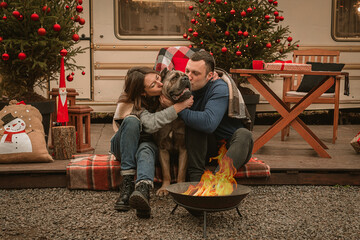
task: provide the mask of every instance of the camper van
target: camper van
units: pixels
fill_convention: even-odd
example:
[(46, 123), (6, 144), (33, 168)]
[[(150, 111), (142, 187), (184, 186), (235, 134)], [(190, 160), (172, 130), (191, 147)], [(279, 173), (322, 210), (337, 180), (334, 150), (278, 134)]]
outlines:
[[(183, 38), (184, 31), (189, 27), (188, 10), (191, 1), (183, 0), (101, 0), (84, 0), (82, 4), (84, 10), (82, 14), (86, 22), (80, 34), (81, 38), (80, 44), (88, 49), (86, 53), (77, 56), (76, 63), (85, 67), (84, 71), (75, 72), (73, 82), (67, 82), (67, 87), (76, 89), (79, 94), (76, 99), (78, 104), (89, 105), (96, 112), (114, 112), (118, 97), (123, 88), (125, 74), (131, 66), (142, 65), (153, 67), (159, 50), (164, 47), (177, 46), (187, 46), (191, 43)], [(316, 48), (340, 51), (340, 62), (345, 64), (343, 71), (349, 72), (350, 86), (350, 92), (349, 96), (343, 94), (345, 81), (341, 81), (340, 109), (347, 108), (360, 108), (360, 1), (356, 0), (323, 0), (283, 1), (279, 0), (278, 9), (282, 11), (285, 20), (280, 23), (289, 26), (294, 40), (299, 40), (299, 50)], [(282, 91), (282, 78), (274, 75), (273, 82), (268, 85), (281, 97)], [(274, 111), (273, 107), (262, 96), (256, 110), (262, 112)], [(310, 105), (310, 109), (331, 109), (332, 105), (322, 104)], [(59, 84), (55, 81), (50, 84), (50, 89)], [(291, 53), (287, 59), (292, 59)]]

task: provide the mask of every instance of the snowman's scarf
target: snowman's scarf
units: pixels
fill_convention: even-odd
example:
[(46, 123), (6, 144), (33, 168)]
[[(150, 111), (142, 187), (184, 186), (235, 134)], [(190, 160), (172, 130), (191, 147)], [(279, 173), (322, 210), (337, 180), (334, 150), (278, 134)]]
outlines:
[(21, 130), (23, 131), (15, 132), (10, 132), (4, 131), (4, 134), (8, 134), (5, 140), (5, 142), (12, 143), (12, 137), (14, 134), (25, 133), (25, 130)]

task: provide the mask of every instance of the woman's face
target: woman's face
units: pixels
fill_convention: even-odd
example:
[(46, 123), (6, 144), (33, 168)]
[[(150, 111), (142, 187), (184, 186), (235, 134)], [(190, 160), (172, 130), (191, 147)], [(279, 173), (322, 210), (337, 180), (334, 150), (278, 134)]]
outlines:
[(163, 84), (161, 81), (161, 76), (155, 73), (149, 73), (145, 75), (144, 84), (145, 88), (145, 92), (147, 96), (160, 96), (161, 94)]

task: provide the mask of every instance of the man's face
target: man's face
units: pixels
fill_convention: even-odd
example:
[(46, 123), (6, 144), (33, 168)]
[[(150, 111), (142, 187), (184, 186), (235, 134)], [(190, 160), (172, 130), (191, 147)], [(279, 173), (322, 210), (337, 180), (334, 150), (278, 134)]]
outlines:
[(195, 61), (189, 60), (185, 69), (185, 72), (187, 76), (188, 76), (191, 83), (192, 91), (195, 91), (200, 89), (203, 88), (212, 77), (213, 76), (213, 72), (206, 74), (206, 68), (205, 61), (201, 60), (202, 61)]

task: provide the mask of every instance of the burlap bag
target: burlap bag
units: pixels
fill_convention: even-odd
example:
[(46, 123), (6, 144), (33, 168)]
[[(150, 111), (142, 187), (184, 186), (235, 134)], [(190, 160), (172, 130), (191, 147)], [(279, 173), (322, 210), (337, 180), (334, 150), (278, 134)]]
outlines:
[(53, 162), (52, 158), (47, 151), (42, 122), (42, 117), (39, 111), (31, 105), (19, 104), (15, 101), (11, 101), (9, 105), (4, 107), (0, 112), (0, 163), (13, 163), (36, 162)]

